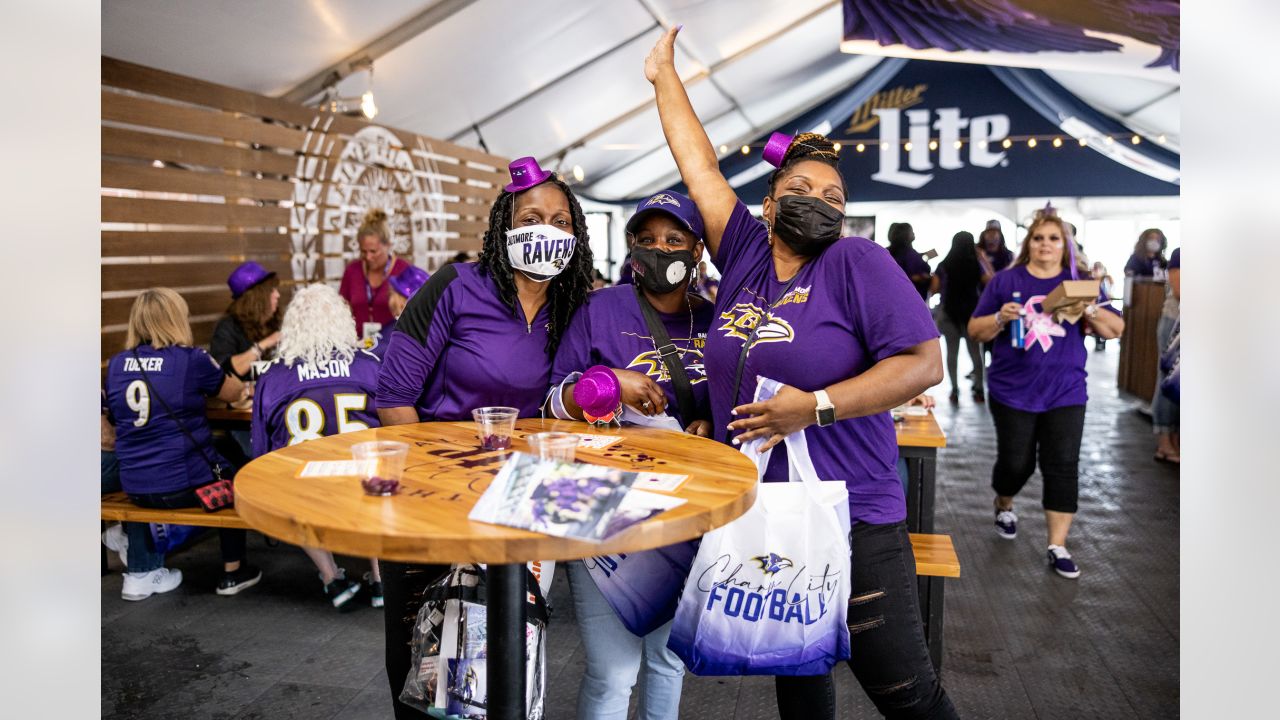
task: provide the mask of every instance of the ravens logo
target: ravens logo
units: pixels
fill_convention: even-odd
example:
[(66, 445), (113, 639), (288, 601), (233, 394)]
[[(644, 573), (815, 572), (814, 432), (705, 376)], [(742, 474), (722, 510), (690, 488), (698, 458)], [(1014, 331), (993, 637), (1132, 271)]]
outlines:
[(766, 555), (756, 556), (751, 559), (758, 563), (765, 574), (770, 575), (775, 574), (785, 568), (794, 567), (793, 562), (789, 559), (771, 552)]
[(674, 198), (668, 194), (664, 193), (655, 196), (649, 200), (649, 202), (645, 204), (649, 206), (656, 205), (671, 205), (679, 207), (680, 203)]

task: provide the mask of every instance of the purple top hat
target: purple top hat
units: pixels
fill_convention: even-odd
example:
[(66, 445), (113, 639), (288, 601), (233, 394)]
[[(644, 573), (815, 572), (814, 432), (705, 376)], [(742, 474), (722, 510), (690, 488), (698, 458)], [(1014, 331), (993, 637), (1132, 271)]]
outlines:
[(388, 281), (393, 289), (402, 296), (408, 299), (426, 283), (430, 276), (427, 272), (416, 266), (410, 265), (397, 274), (389, 278)]
[(509, 165), (509, 171), (512, 182), (505, 186), (504, 190), (511, 193), (519, 192), (529, 189), (545, 181), (551, 177), (552, 173), (541, 169), (534, 157), (522, 157), (512, 161)]
[(793, 141), (795, 137), (779, 132), (773, 132), (764, 148), (762, 155), (764, 160), (775, 167), (781, 167), (787, 150)]
[(236, 268), (228, 278), (227, 283), (231, 291), (233, 299), (238, 298), (254, 286), (276, 275), (276, 273), (268, 271), (258, 263), (253, 261), (247, 261)]
[(705, 236), (703, 220), (695, 203), (689, 197), (673, 191), (664, 191), (642, 200), (636, 207), (636, 212), (628, 221), (625, 228), (626, 232), (634, 234), (639, 228), (645, 218), (654, 213), (664, 213), (673, 217), (693, 234), (696, 240), (704, 240)]
[(586, 369), (576, 383), (572, 391), (574, 400), (586, 414), (596, 417), (605, 417), (617, 409), (621, 400), (621, 390), (619, 381), (610, 369), (600, 364)]

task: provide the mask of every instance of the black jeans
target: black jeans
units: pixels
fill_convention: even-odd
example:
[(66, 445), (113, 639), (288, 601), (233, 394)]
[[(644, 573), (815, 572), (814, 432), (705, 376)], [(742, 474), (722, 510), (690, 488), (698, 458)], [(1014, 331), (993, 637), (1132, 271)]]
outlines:
[(420, 565), (380, 560), (384, 597), (385, 665), (393, 702), (395, 720), (416, 720), (428, 718), (426, 714), (399, 701), (399, 695), (403, 689), (411, 664), (413, 626), (423, 603), (423, 594), (426, 587), (449, 571), (449, 565)]
[[(853, 527), (851, 549), (851, 591), (848, 621), (851, 637), (852, 658), (847, 663), (867, 695), (885, 718), (959, 718), (941, 685), (928, 654), (918, 602), (915, 563), (905, 522), (880, 525), (858, 524)], [(781, 720), (817, 720), (835, 718), (834, 682), (829, 674), (820, 676), (777, 676), (774, 681)]]
[[(184, 490), (167, 493), (144, 494), (138, 495), (130, 494), (129, 499), (139, 507), (161, 509), (173, 509), (199, 507), (201, 504), (192, 487)], [(224, 563), (241, 562), (246, 556), (246, 530), (241, 530), (220, 528), (219, 533), (222, 559)]]
[(1071, 514), (1077, 511), (1078, 487), (1078, 468), (1085, 413), (1085, 405), (1066, 406), (1038, 413), (1018, 410), (991, 399), (989, 405), (996, 429), (997, 457), (992, 473), (992, 486), (997, 495), (1011, 497), (1019, 492), (1036, 469), (1038, 455), (1039, 467), (1044, 480), (1043, 509)]

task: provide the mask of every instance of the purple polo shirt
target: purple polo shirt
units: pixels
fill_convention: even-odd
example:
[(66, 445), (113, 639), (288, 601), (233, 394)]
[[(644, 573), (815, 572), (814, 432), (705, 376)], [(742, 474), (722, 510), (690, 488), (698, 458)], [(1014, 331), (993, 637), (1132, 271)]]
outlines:
[(277, 359), (256, 382), (251, 430), (253, 457), (310, 439), (379, 426), (374, 403), (380, 364), (376, 356), (367, 351), (357, 349), (351, 361), (335, 358), (319, 364), (296, 362), (290, 366)]
[[(656, 382), (667, 396), (667, 412), (687, 427), (695, 418), (682, 418), (672, 384), (665, 366), (659, 358), (632, 284), (599, 289), (590, 294), (585, 305), (578, 310), (566, 330), (552, 367), (551, 382), (556, 385), (572, 372), (580, 372), (595, 364), (645, 373)], [(681, 358), (691, 383), (695, 406), (705, 410), (709, 401), (706, 374), (703, 361), (703, 348), (715, 312), (711, 302), (703, 302), (691, 313), (658, 313), (671, 340), (683, 353)]]
[[(1025, 349), (1013, 348), (1010, 325), (1006, 325), (992, 342), (992, 358), (987, 373), (988, 393), (1001, 403), (1022, 411), (1037, 413), (1056, 408), (1087, 403), (1087, 373), (1084, 366), (1088, 356), (1083, 341), (1083, 326), (1085, 322), (1082, 318), (1078, 323), (1054, 323), (1064, 331), (1063, 336), (1051, 336), (1052, 345), (1046, 351), (1040, 342), (1028, 341)], [(996, 274), (985, 288), (974, 311), (974, 317), (994, 314), (1006, 303), (1013, 301), (1012, 292), (1021, 292), (1021, 302), (1031, 305), (1031, 310), (1038, 311), (1044, 298), (1064, 280), (1070, 279), (1070, 272), (1064, 269), (1060, 275), (1047, 279), (1036, 278), (1029, 273), (1026, 265), (1017, 265)], [(1099, 307), (1116, 313), (1108, 304)], [(1032, 322), (1030, 314), (1024, 322)]]
[(475, 263), (453, 263), (441, 269), (412, 297), (391, 334), (378, 381), (376, 403), (379, 408), (414, 406), (421, 421), (471, 420), (471, 409), (484, 406), (508, 406), (518, 408), (521, 418), (538, 416), (549, 383), (550, 361), (546, 351), (550, 310), (545, 303), (531, 323), (526, 321), (519, 303), (513, 308), (504, 303), (493, 280)]
[[(120, 481), (125, 492), (136, 495), (175, 492), (213, 482), (208, 460), (230, 466), (212, 447), (212, 434), (205, 415), (207, 397), (217, 395), (223, 383), (223, 371), (207, 352), (199, 348), (172, 346), (157, 350), (145, 343), (137, 348), (138, 358), (130, 351), (119, 352), (109, 360), (106, 377), (106, 407), (117, 432), (116, 454), (120, 465)], [(182, 424), (200, 447), (195, 447), (177, 423)], [(176, 416), (164, 409), (166, 403)]]
[[(714, 261), (722, 276), (716, 307), (717, 317), (709, 335), (705, 355), (711, 395), (714, 438), (722, 440), (733, 407), (753, 401), (758, 374), (810, 392), (861, 374), (879, 361), (939, 335), (932, 317), (906, 276), (885, 249), (864, 238), (842, 238), (803, 266), (792, 284), (777, 281), (765, 227), (739, 201), (729, 220)], [(873, 415), (842, 420), (825, 429), (813, 424), (804, 430), (811, 458), (822, 480), (844, 479), (848, 488), (852, 521), (880, 524), (902, 521), (906, 514), (902, 483), (896, 471), (897, 451), (895, 430), (888, 411)], [(735, 374), (742, 345), (770, 304), (773, 320), (764, 326), (748, 355), (737, 396), (733, 395)], [(775, 447), (766, 480), (787, 479), (784, 446)]]

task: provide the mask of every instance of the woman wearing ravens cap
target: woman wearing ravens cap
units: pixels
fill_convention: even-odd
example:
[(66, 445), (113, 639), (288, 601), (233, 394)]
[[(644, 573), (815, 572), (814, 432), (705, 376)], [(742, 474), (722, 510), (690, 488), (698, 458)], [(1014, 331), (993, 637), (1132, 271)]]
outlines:
[[(552, 367), (552, 386), (546, 404), (548, 413), (562, 419), (590, 419), (589, 411), (612, 413), (616, 407), (581, 408), (575, 389), (579, 379), (597, 365), (609, 369), (615, 377), (623, 407), (620, 422), (651, 424), (659, 418), (695, 434), (709, 436), (709, 406), (702, 348), (714, 316), (712, 303), (689, 291), (703, 252), (703, 222), (697, 207), (689, 197), (667, 191), (642, 200), (626, 226), (633, 282), (594, 291), (569, 325)], [(696, 551), (696, 544), (681, 543), (671, 547), (629, 554), (618, 572), (632, 571), (629, 583), (666, 583), (655, 591), (655, 617), (622, 619), (595, 584), (600, 558), (566, 563), (577, 621), (586, 653), (586, 670), (580, 683), (577, 717), (581, 720), (625, 717), (633, 687), (644, 668), (637, 718), (675, 718), (678, 714), (684, 664), (666, 645), (681, 584)], [(671, 567), (683, 567), (683, 574), (666, 572)]]
[[(592, 259), (585, 216), (571, 189), (554, 174), (541, 169), (534, 158), (524, 157), (510, 163), (511, 180), (492, 207), (478, 263), (453, 263), (438, 270), (412, 297), (391, 334), (378, 382), (376, 402), (381, 425), (471, 420), (471, 409), (484, 406), (518, 407), (521, 417), (538, 416), (550, 379), (551, 361), (573, 314), (591, 289)], [(395, 700), (396, 718), (426, 717), (398, 700), (410, 663), (409, 639), (423, 588), (448, 568), (383, 562), (388, 677)]]
[[(753, 218), (719, 170), (716, 154), (691, 105), (674, 66), (675, 27), (661, 38), (645, 61), (645, 76), (653, 83), (664, 134), (687, 188), (703, 214), (706, 246), (722, 276), (716, 304), (722, 315), (732, 316), (709, 335), (705, 355), (715, 438), (736, 443), (763, 437), (765, 449), (779, 444), (786, 435), (803, 430), (814, 465), (822, 478), (847, 479), (852, 523), (851, 596), (848, 620), (852, 635), (850, 669), (885, 717), (957, 717), (931, 664), (923, 634), (902, 484), (896, 472), (896, 436), (888, 410), (908, 401), (943, 378), (937, 328), (915, 290), (885, 250), (867, 239), (840, 236), (847, 194), (831, 141), (811, 132), (792, 139), (775, 132), (763, 153), (775, 167), (763, 205), (763, 223)], [(782, 718), (833, 718), (835, 689), (829, 676), (776, 677), (777, 700)], [(786, 385), (774, 398), (752, 403), (759, 375)], [(765, 480), (787, 480), (785, 445), (776, 447)]]

